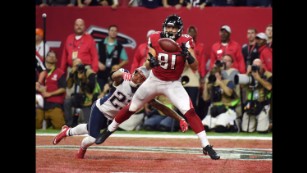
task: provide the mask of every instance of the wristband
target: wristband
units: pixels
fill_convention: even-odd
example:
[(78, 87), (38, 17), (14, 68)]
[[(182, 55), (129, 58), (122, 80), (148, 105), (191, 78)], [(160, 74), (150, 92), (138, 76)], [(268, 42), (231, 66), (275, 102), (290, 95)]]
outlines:
[(186, 59), (187, 59), (189, 65), (190, 64), (191, 64), (195, 62), (195, 60), (191, 55), (190, 53), (189, 53)]

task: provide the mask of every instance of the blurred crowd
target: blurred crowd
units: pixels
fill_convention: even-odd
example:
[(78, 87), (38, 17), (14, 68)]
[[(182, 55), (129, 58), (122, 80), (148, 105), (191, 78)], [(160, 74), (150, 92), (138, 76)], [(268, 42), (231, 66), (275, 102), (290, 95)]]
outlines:
[(224, 7), (235, 6), (239, 6), (262, 7), (272, 7), (272, 0), (36, 0), (36, 5), (41, 7), (50, 6), (77, 6), (81, 8), (87, 6), (109, 6), (115, 8), (122, 6), (140, 7), (151, 8), (165, 7), (164, 8), (174, 7), (178, 9), (182, 7), (185, 7), (189, 9), (193, 7), (204, 9), (205, 7), (216, 6)]

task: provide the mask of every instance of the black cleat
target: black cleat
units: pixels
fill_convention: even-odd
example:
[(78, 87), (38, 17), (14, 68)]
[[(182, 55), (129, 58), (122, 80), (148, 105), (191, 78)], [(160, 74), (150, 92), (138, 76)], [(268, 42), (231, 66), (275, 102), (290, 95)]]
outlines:
[(203, 148), (203, 151), (204, 155), (208, 155), (209, 153), (209, 156), (212, 158), (210, 159), (216, 160), (220, 159), (220, 157), (215, 151), (212, 147), (214, 146), (208, 145), (207, 146)]
[(111, 132), (107, 129), (105, 130), (101, 133), (99, 135), (96, 139), (95, 142), (96, 144), (100, 144), (104, 142), (113, 132)]

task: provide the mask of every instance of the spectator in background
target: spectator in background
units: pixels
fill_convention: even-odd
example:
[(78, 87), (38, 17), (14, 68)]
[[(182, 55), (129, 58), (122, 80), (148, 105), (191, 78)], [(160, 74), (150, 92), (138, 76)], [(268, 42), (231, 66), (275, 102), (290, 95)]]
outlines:
[(99, 4), (100, 0), (77, 0), (77, 3), (78, 7), (83, 8), (81, 7), (90, 6), (97, 6), (101, 4)]
[[(146, 59), (147, 59), (148, 51), (148, 47), (147, 42), (143, 42), (145, 43), (141, 43), (137, 48), (134, 53), (133, 59), (132, 62), (130, 71), (132, 72), (137, 68), (143, 65)], [(147, 39), (145, 40), (148, 40), (149, 36), (156, 31), (154, 30), (148, 30), (147, 35)]]
[(63, 109), (63, 105), (65, 96), (66, 80), (64, 73), (61, 69), (57, 68), (56, 65), (57, 59), (55, 51), (50, 51), (47, 55), (45, 63), (47, 69), (48, 75), (47, 74), (45, 85), (37, 85), (36, 89), (38, 90), (45, 100), (43, 107), (44, 108), (38, 107), (36, 109), (36, 129), (42, 129), (42, 123), (44, 119), (50, 120), (52, 125), (54, 129), (60, 129), (65, 123)]
[[(90, 109), (92, 104), (98, 97), (101, 91), (96, 79), (96, 73), (90, 68), (85, 66), (80, 59), (75, 59), (73, 62), (73, 66), (71, 71), (67, 80), (67, 86), (70, 90), (74, 85), (74, 91), (71, 96), (65, 99), (64, 106), (65, 115), (67, 124), (73, 127), (77, 125), (78, 121), (87, 123), (88, 122), (91, 109)], [(79, 119), (80, 113), (82, 109), (82, 116), (80, 120)], [(74, 112), (72, 115), (72, 108), (74, 108)]]
[(203, 94), (204, 100), (210, 100), (211, 102), (210, 110), (209, 112), (202, 121), (203, 125), (210, 130), (215, 130), (215, 132), (229, 132), (235, 129), (235, 120), (237, 117), (235, 110), (237, 103), (238, 97), (235, 92), (235, 85), (233, 81), (224, 79), (221, 74), (221, 69), (219, 66), (215, 66), (210, 72), (205, 84)]
[(40, 5), (42, 2), (42, 0), (35, 0), (35, 5)]
[(102, 0), (98, 3), (102, 6), (109, 6), (114, 9), (118, 7), (119, 3), (118, 4), (118, 0)]
[(184, 0), (162, 0), (162, 4), (164, 8), (175, 7), (177, 9), (179, 9), (183, 6)]
[(272, 63), (273, 59), (272, 58), (272, 49), (270, 49), (267, 45), (267, 40), (268, 38), (265, 33), (261, 32), (256, 35), (256, 39), (258, 47), (259, 54), (259, 58), (261, 59), (263, 66), (264, 69), (269, 71), (272, 72)]
[(271, 4), (270, 0), (246, 0), (246, 6), (261, 7), (270, 7), (271, 5)]
[(41, 7), (46, 6), (66, 6), (70, 7), (71, 6), (75, 6), (76, 2), (76, 0), (42, 0), (42, 4), (40, 5)]
[(35, 67), (36, 73), (36, 80), (37, 84), (44, 85), (44, 80), (47, 74), (46, 69), (46, 68), (43, 61), (36, 55), (36, 69)]
[(234, 68), (238, 69), (240, 73), (245, 73), (245, 65), (244, 58), (242, 54), (241, 47), (239, 43), (235, 41), (230, 39), (231, 32), (231, 28), (227, 25), (223, 25), (220, 29), (219, 35), (220, 37), (220, 41), (217, 42), (212, 45), (210, 57), (210, 67), (211, 69), (216, 61), (217, 60), (221, 60), (223, 55), (228, 54), (230, 54), (233, 58), (233, 68)]
[(36, 28), (36, 52), (37, 50), (36, 56), (40, 56), (38, 57), (43, 61), (48, 52), (49, 52), (50, 48), (48, 44), (46, 42), (45, 45), (45, 51), (44, 48), (44, 41), (43, 39), (44, 35), (44, 31), (40, 28)]
[(257, 30), (254, 28), (250, 28), (248, 29), (247, 30), (247, 37), (248, 43), (245, 43), (242, 47), (242, 52), (245, 62), (246, 70), (250, 70), (252, 63), (254, 59), (259, 58), (258, 45), (257, 47), (256, 40), (256, 36)]
[[(254, 28), (248, 28), (247, 31), (247, 37), (248, 43), (244, 44), (242, 47), (242, 53), (244, 57), (246, 67), (246, 71), (249, 72), (251, 71), (251, 67), (254, 60), (258, 58), (259, 58), (259, 52), (258, 50), (259, 48), (256, 42), (256, 38), (257, 30)], [(241, 103), (245, 103), (247, 98), (245, 97), (247, 96), (246, 94), (247, 92), (245, 87), (240, 87), (241, 91)], [(243, 110), (243, 104), (241, 104), (241, 110)], [(237, 115), (242, 115), (243, 112), (241, 111), (242, 113)], [(236, 85), (239, 86), (241, 85)]]
[(197, 8), (197, 7), (201, 9), (201, 10), (205, 8), (206, 4), (206, 1), (208, 0), (184, 0), (184, 2), (186, 5), (187, 9), (191, 9), (193, 7)]
[(98, 53), (96, 47), (96, 43), (90, 34), (86, 33), (85, 32), (85, 23), (83, 19), (79, 18), (75, 20), (74, 27), (74, 33), (69, 35), (68, 36), (65, 42), (63, 49), (60, 67), (65, 73), (67, 70), (67, 66), (72, 67), (73, 61), (74, 60), (78, 58), (82, 61), (83, 64), (90, 67), (94, 72), (98, 72)]
[[(239, 74), (239, 72), (237, 69), (233, 68), (233, 58), (230, 56), (232, 55), (225, 54), (222, 59), (222, 63), (223, 65), (221, 73), (222, 74), (222, 78), (226, 80), (230, 80), (230, 81), (234, 82), (235, 75)], [(237, 101), (235, 105), (234, 110), (235, 111), (237, 116), (235, 121), (236, 121), (237, 128), (239, 128), (241, 127), (242, 109), (242, 104), (241, 89), (240, 85), (236, 85), (234, 89), (234, 91), (237, 97), (233, 100), (234, 102)]]
[(109, 78), (111, 71), (115, 71), (121, 68), (128, 63), (128, 57), (126, 52), (122, 44), (117, 40), (118, 26), (116, 25), (110, 25), (108, 28), (108, 36), (104, 39), (98, 42), (99, 62), (99, 69), (97, 73), (97, 79), (100, 86), (100, 88), (104, 88), (104, 85), (109, 82)]
[(233, 1), (233, 5), (237, 7), (240, 6), (246, 6), (246, 0), (231, 0)]
[(267, 41), (267, 46), (272, 49), (273, 48), (272, 41), (273, 35), (273, 31), (272, 24), (270, 24), (266, 27), (265, 31), (265, 35), (266, 34), (268, 38)]
[[(144, 120), (143, 127), (145, 130), (156, 131), (177, 131), (179, 127), (179, 121), (177, 121), (173, 118), (164, 114), (163, 112), (155, 108), (152, 108), (148, 118)], [(175, 107), (166, 96), (162, 95), (161, 95), (154, 98), (158, 101), (159, 101), (166, 106), (171, 109), (175, 111), (176, 108)], [(131, 117), (128, 119), (129, 120)], [(125, 122), (128, 120), (124, 121)]]
[(267, 133), (269, 129), (269, 116), (270, 104), (272, 89), (272, 73), (264, 69), (262, 61), (259, 59), (255, 59), (252, 64), (257, 68), (253, 68), (248, 75), (252, 76), (255, 80), (255, 82), (249, 83), (244, 85), (247, 89), (247, 95), (248, 101), (243, 105), (245, 105), (244, 109), (245, 111), (243, 115), (242, 122), (242, 131), (247, 132), (252, 132), (256, 131), (262, 133)]
[(162, 1), (160, 0), (141, 0), (141, 4), (140, 2), (141, 5), (138, 6), (140, 6), (151, 9), (159, 7), (162, 7)]
[[(44, 85), (44, 78), (45, 78), (47, 74), (46, 72), (46, 68), (44, 62), (45, 57), (48, 52), (49, 52), (50, 48), (46, 43), (44, 44), (44, 39), (43, 41), (44, 34), (43, 30), (40, 28), (36, 28), (36, 51), (35, 55), (36, 61), (36, 80), (39, 84)], [(45, 49), (44, 51), (44, 46), (45, 44)]]
[[(271, 50), (272, 52), (273, 50), (273, 43), (272, 45), (273, 31), (272, 24), (270, 24), (266, 27), (265, 31), (265, 35), (266, 34), (268, 38), (267, 41), (267, 45)], [(272, 130), (272, 110), (271, 108), (269, 112), (270, 122), (270, 129), (268, 130)], [(270, 102), (270, 107), (272, 107), (272, 98)]]
[(234, 5), (234, 1), (236, 0), (208, 0), (206, 1), (210, 1), (212, 6), (233, 6)]
[(133, 7), (143, 6), (142, 5), (142, 1), (140, 0), (129, 0), (128, 5), (128, 6)]
[(182, 74), (181, 75), (181, 80), (182, 84), (190, 97), (194, 107), (196, 111), (200, 117), (200, 119), (202, 119), (204, 114), (201, 113), (199, 109), (203, 109), (204, 105), (200, 105), (200, 108), (198, 109), (200, 90), (200, 88), (202, 88), (204, 83), (205, 71), (205, 65), (204, 44), (200, 42), (198, 42), (197, 37), (198, 32), (196, 27), (194, 26), (189, 26), (187, 30), (187, 34), (188, 34), (192, 37), (195, 44), (194, 50), (195, 56), (198, 62), (198, 69), (195, 71), (190, 68), (188, 63), (186, 63), (185, 67)]
[(198, 41), (197, 36), (198, 38), (198, 31), (196, 27), (192, 25), (187, 29), (187, 34), (189, 34), (193, 39), (195, 44), (195, 48), (194, 49), (196, 57), (199, 63), (198, 65), (198, 69), (202, 82), (204, 82), (204, 80), (206, 72), (205, 66), (206, 64), (205, 52), (204, 47), (204, 43)]

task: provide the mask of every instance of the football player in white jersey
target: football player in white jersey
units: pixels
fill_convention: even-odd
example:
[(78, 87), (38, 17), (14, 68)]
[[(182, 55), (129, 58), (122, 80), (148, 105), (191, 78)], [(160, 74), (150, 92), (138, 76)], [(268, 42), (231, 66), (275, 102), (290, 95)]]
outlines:
[[(106, 128), (108, 124), (112, 121), (117, 113), (125, 106), (129, 104), (135, 92), (138, 88), (146, 79), (149, 75), (149, 72), (144, 65), (135, 70), (133, 74), (128, 73), (124, 69), (120, 69), (116, 71), (111, 74), (111, 78), (113, 81), (113, 86), (108, 94), (102, 98), (97, 99), (92, 105), (90, 118), (88, 124), (80, 124), (73, 128), (71, 128), (65, 125), (62, 128), (61, 132), (54, 138), (53, 143), (55, 145), (59, 143), (62, 139), (69, 136), (89, 134), (82, 140), (80, 148), (77, 154), (76, 153), (76, 158), (83, 159), (86, 152), (87, 148), (95, 143), (96, 138), (99, 134), (101, 129)], [(169, 108), (156, 100), (152, 100), (150, 103), (151, 105), (160, 110), (166, 115), (172, 117), (180, 122), (180, 127), (182, 132), (184, 132), (188, 129), (188, 125), (183, 117), (182, 117), (174, 111)]]

